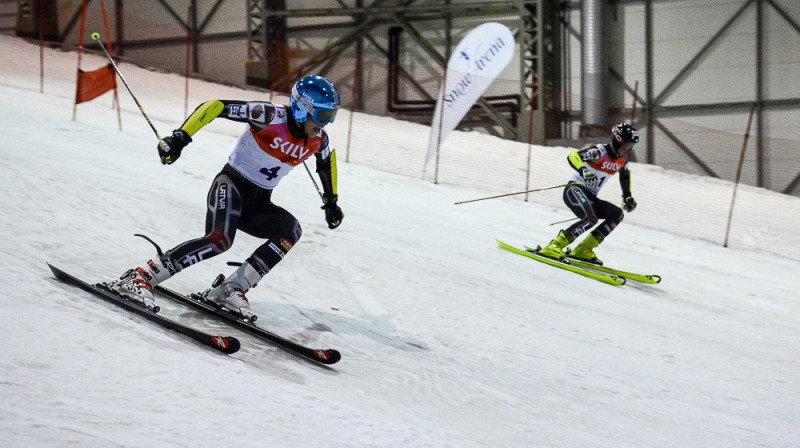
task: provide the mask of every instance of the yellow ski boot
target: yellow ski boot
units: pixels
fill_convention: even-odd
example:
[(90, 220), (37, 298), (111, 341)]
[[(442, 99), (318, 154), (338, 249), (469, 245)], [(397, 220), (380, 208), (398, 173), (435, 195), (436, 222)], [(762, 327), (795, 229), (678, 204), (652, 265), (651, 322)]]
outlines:
[(538, 253), (544, 256), (558, 260), (563, 260), (566, 256), (562, 249), (571, 243), (566, 235), (563, 230), (559, 232), (558, 236), (554, 239), (546, 246), (538, 251)]
[(569, 253), (569, 257), (579, 260), (599, 265), (602, 265), (602, 262), (593, 251), (602, 241), (602, 239), (598, 239), (594, 234), (589, 234), (574, 250)]

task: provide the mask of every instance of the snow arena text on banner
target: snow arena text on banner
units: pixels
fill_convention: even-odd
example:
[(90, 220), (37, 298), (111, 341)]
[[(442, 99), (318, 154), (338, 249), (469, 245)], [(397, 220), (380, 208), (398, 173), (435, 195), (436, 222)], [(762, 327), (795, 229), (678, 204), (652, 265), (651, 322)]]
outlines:
[(492, 22), (481, 25), (472, 30), (459, 42), (449, 60), (442, 87), (439, 92), (436, 109), (434, 113), (425, 165), (429, 163), (446, 137), (457, 125), (494, 80), (513, 58), (515, 47), (513, 35), (507, 27), (499, 23)]

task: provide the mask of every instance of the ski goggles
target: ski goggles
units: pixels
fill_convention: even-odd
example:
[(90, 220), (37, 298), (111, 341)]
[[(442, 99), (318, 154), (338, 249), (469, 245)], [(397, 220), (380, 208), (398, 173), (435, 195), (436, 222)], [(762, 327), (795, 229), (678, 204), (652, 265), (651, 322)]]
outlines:
[(339, 105), (331, 109), (329, 108), (315, 107), (308, 102), (301, 95), (296, 102), (306, 111), (313, 122), (321, 126), (324, 126), (334, 121), (339, 108)]

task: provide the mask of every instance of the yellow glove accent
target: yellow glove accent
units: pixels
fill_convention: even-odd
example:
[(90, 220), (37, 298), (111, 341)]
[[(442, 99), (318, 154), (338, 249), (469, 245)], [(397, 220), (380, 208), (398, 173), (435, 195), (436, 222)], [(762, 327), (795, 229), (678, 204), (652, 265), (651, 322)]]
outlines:
[(337, 189), (337, 173), (336, 156), (335, 149), (333, 149), (330, 156), (331, 168), (331, 173), (332, 192), (335, 196), (338, 194)]

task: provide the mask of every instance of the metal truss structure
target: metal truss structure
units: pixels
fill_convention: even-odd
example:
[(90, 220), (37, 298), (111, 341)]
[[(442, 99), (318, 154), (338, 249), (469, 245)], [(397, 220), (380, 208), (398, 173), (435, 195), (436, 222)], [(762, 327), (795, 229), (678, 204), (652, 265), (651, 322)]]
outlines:
[[(248, 48), (247, 79), (253, 84), (286, 92), (290, 82), (301, 74), (312, 71), (325, 74), (344, 56), (356, 60), (351, 77), (364, 78), (362, 59), (367, 49), (386, 58), (388, 99), (386, 111), (395, 116), (429, 122), (434, 106), (432, 89), (423, 85), (398, 60), (392, 37), (409, 39), (416, 50), (423, 54), (431, 72), (443, 73), (454, 39), (477, 22), (498, 21), (511, 29), (519, 45), (519, 85), (512, 94), (481, 98), (464, 121), (504, 138), (541, 144), (569, 137), (570, 124), (580, 121), (580, 111), (573, 109), (570, 101), (568, 40), (571, 35), (581, 41), (580, 33), (568, 22), (569, 13), (580, 7), (582, 0), (510, 0), (469, 2), (406, 0), (335, 0), (336, 8), (294, 7), (297, 3), (284, 0), (246, 0), (247, 11), (241, 25), (247, 28), (213, 33), (207, 30), (225, 1), (202, 2), (203, 15), (198, 14), (198, 0), (190, 0), (191, 18), (183, 18), (167, 0), (152, 0), (155, 13), (170, 17), (187, 35), (155, 39), (126, 37), (122, 0), (114, 0), (117, 54), (123, 55), (126, 49), (171, 46), (181, 52), (188, 39), (192, 46), (192, 70), (202, 75), (198, 62), (203, 43), (225, 41), (245, 41)], [(740, 112), (754, 108), (754, 143), (756, 147), (757, 185), (792, 194), (800, 190), (800, 173), (785, 186), (768, 185), (765, 173), (767, 166), (763, 134), (765, 112), (773, 110), (800, 110), (800, 98), (766, 98), (762, 60), (767, 37), (763, 23), (766, 10), (778, 16), (800, 35), (800, 18), (791, 16), (776, 0), (742, 0), (741, 6), (672, 79), (658, 92), (654, 86), (654, 0), (609, 0), (610, 5), (642, 4), (645, 12), (644, 94), (637, 97), (647, 138), (644, 162), (655, 163), (654, 136), (658, 133), (668, 138), (703, 172), (710, 176), (721, 177), (670, 126), (665, 119)], [(702, 61), (729, 33), (736, 22), (754, 9), (756, 18), (756, 60), (750, 63), (759, 70), (752, 98), (745, 101), (698, 104), (669, 104), (670, 96), (698, 67)], [(327, 36), (308, 45), (303, 58), (286, 64), (290, 39), (312, 42), (307, 36)], [(80, 14), (78, 10), (60, 29), (58, 39), (63, 41), (75, 26)], [(612, 69), (611, 75), (622, 89), (633, 94), (632, 82)], [(417, 95), (414, 100), (399, 99), (396, 86), (401, 83)], [(364, 105), (363, 83), (354, 83), (354, 105)], [(33, 10), (34, 0), (19, 0), (20, 13)], [(658, 0), (663, 4), (675, 0)]]
[[(529, 113), (529, 107), (545, 104), (541, 85), (543, 81), (542, 30), (543, 1), (498, 1), (454, 4), (448, 1), (437, 4), (425, 4), (411, 0), (376, 0), (365, 6), (363, 1), (357, 0), (355, 6), (347, 6), (340, 2), (342, 7), (290, 9), (283, 0), (248, 0), (248, 57), (250, 61), (263, 61), (265, 68), (260, 75), (268, 74), (267, 86), (284, 91), (288, 83), (305, 73), (314, 72), (325, 75), (344, 52), (352, 49), (357, 58), (356, 71), (362, 66), (363, 44), (370, 45), (390, 61), (389, 89), (392, 93), (386, 109), (391, 113), (402, 116), (426, 115), (429, 123), (435, 105), (431, 95), (398, 64), (391, 41), (385, 46), (373, 35), (378, 28), (389, 28), (391, 36), (397, 39), (400, 32), (412, 40), (426, 55), (430, 64), (443, 73), (452, 42), (454, 22), (460, 19), (478, 18), (484, 21), (499, 21), (509, 26), (520, 44), (520, 85), (516, 94), (494, 97), (483, 97), (476, 102), (481, 111), (479, 119), (489, 132), (511, 139), (524, 139), (526, 120), (518, 118)], [(340, 31), (337, 37), (329, 41), (313, 55), (288, 72), (280, 72), (271, 67), (282, 66), (278, 49), (287, 48), (289, 37), (296, 33), (311, 32), (332, 27)], [(400, 79), (410, 84), (424, 99), (405, 102), (397, 97), (396, 84)], [(444, 48), (433, 43), (426, 32), (431, 23), (443, 24)], [(321, 24), (294, 28), (287, 26), (287, 21), (292, 18), (313, 19)], [(558, 82), (554, 75), (550, 82)]]

